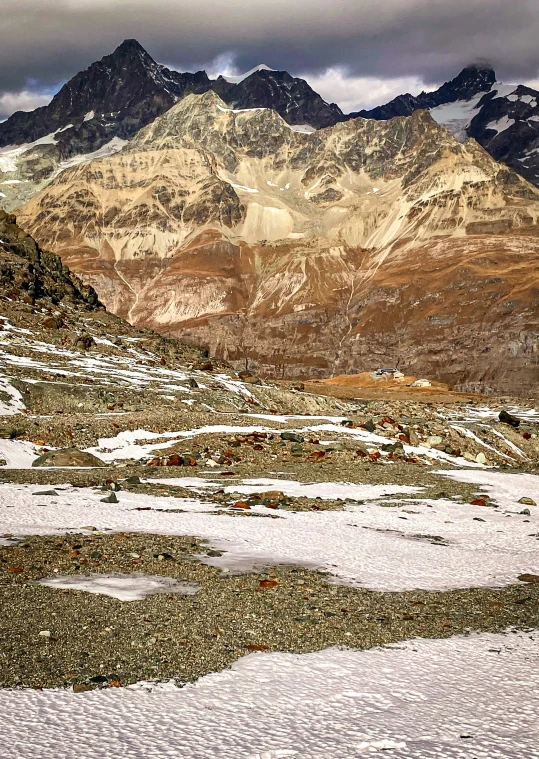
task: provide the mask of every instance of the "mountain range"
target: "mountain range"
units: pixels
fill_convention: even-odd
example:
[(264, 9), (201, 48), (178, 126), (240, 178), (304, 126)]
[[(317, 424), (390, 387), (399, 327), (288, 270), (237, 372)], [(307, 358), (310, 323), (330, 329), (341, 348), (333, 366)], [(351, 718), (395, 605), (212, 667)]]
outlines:
[(0, 179), (5, 207), (17, 208), (19, 223), (94, 289), (108, 309), (135, 324), (208, 346), (213, 354), (275, 377), (314, 377), (355, 372), (385, 364), (401, 364), (409, 374), (432, 376), (461, 389), (513, 393), (537, 388), (539, 191), (523, 175), (533, 176), (533, 139), (522, 148), (531, 159), (522, 160), (515, 139), (503, 155), (496, 155), (511, 129), (525, 133), (537, 106), (530, 88), (499, 85), (491, 69), (472, 66), (435, 92), (404, 96), (375, 111), (347, 115), (324, 101), (302, 80), (260, 66), (243, 77), (209, 79), (205, 73), (181, 74), (157, 64), (136, 41), (126, 41), (113, 53), (69, 81), (48, 106), (29, 114), (16, 114), (0, 126)]
[(155, 62), (137, 41), (127, 39), (114, 51), (68, 81), (47, 105), (30, 112), (17, 112), (0, 125), (0, 207), (13, 209), (32, 196), (65, 169), (82, 162), (104, 157), (120, 150), (129, 138), (188, 94), (214, 91), (232, 109), (272, 108), (295, 128), (310, 131), (335, 125), (340, 122), (359, 117), (381, 120), (408, 115), (419, 109), (429, 109), (436, 120), (447, 127), (460, 139), (474, 137), (496, 160), (504, 162), (535, 185), (539, 184), (539, 93), (527, 87), (497, 84), (495, 72), (488, 67), (468, 66), (458, 76), (435, 91), (413, 96), (405, 93), (384, 106), (345, 115), (335, 103), (328, 104), (303, 79), (260, 65), (242, 76), (210, 79), (205, 71), (180, 73)]

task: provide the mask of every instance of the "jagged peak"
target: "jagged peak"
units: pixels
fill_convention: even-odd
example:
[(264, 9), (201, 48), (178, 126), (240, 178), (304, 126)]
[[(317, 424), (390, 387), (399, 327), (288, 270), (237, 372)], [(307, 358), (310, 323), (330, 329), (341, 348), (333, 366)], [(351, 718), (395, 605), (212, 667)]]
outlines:
[(134, 52), (143, 53), (149, 55), (143, 47), (137, 40), (133, 38), (129, 38), (124, 40), (115, 50), (112, 54), (122, 53), (129, 52)]

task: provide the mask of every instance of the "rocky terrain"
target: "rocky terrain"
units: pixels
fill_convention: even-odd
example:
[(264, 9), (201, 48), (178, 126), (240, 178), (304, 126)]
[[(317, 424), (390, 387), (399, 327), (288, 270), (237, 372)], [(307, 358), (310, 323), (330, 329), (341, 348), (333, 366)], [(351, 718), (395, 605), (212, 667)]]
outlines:
[(460, 390), (513, 393), (536, 391), (536, 276), (538, 191), (506, 167), (493, 161), (473, 140), (461, 144), (424, 111), (386, 121), (355, 119), (310, 134), (294, 131), (273, 109), (232, 110), (212, 92), (188, 96), (135, 135), (117, 155), (67, 170), (19, 211), (20, 223), (95, 288), (108, 308), (132, 323), (201, 344), (237, 367), (276, 377), (317, 377), (372, 369), (401, 361), (408, 374), (431, 376)]

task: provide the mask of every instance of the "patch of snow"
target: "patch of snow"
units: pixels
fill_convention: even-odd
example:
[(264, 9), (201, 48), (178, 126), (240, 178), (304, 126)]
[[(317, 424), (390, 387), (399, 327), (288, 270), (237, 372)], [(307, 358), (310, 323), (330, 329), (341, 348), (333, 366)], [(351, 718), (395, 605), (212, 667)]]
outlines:
[(487, 128), (495, 131), (499, 133), (504, 131), (510, 127), (515, 123), (515, 120), (505, 116), (500, 119), (494, 122), (490, 122), (487, 126)]
[(260, 107), (244, 109), (235, 109), (225, 108), (217, 104), (217, 107), (221, 112), (240, 113), (252, 112), (264, 110), (271, 110), (264, 108)]
[(300, 655), (276, 652), (251, 654), (234, 663), (229, 670), (211, 674), (181, 688), (169, 683), (142, 682), (126, 688), (110, 688), (77, 694), (63, 690), (1, 690), (3, 759), (81, 758), (96, 759), (125, 756), (165, 759), (181, 754), (184, 759), (359, 759), (364, 756), (388, 756), (394, 759), (463, 759), (470, 756), (491, 759), (537, 759), (539, 740), (536, 711), (539, 688), (539, 650), (536, 633), (514, 632), (503, 634), (475, 634), (438, 640), (415, 639), (395, 645), (360, 651), (336, 648)]
[(317, 130), (309, 124), (295, 125), (287, 125), (292, 131), (305, 134), (314, 134)]
[(230, 183), (233, 188), (241, 190), (249, 193), (259, 193), (259, 190), (241, 185), (233, 183)]
[(523, 497), (529, 497), (539, 503), (539, 477), (535, 475), (522, 473), (508, 473), (474, 470), (467, 471), (457, 470), (439, 470), (437, 474), (462, 482), (476, 484), (492, 498), (503, 508), (520, 511), (525, 507), (517, 502)]
[(438, 124), (445, 126), (458, 140), (463, 142), (466, 138), (466, 130), (470, 122), (478, 112), (477, 108), (479, 102), (486, 93), (482, 92), (469, 100), (463, 100), (448, 104), (439, 106), (430, 110), (430, 114)]
[(265, 478), (244, 480), (240, 485), (231, 485), (225, 488), (225, 492), (246, 494), (259, 493), (265, 491), (278, 490), (283, 492), (285, 496), (313, 498), (319, 498), (323, 500), (344, 500), (348, 499), (356, 501), (373, 500), (397, 493), (416, 493), (423, 488), (394, 485), (371, 485), (340, 482), (326, 482), (304, 483), (291, 480), (285, 480)]
[(92, 110), (85, 114), (83, 120), (85, 122), (92, 120), (95, 116), (95, 114), (94, 110)]
[(84, 163), (109, 157), (122, 150), (128, 141), (115, 136), (107, 143), (97, 150), (87, 154), (80, 154), (60, 163), (56, 172), (55, 176), (65, 170)]
[(184, 582), (168, 577), (148, 575), (140, 573), (126, 574), (111, 573), (113, 574), (68, 575), (56, 575), (37, 581), (37, 584), (52, 588), (66, 590), (78, 590), (94, 594), (106, 595), (122, 601), (131, 601), (142, 600), (150, 596), (161, 593), (170, 593), (189, 596), (195, 595), (199, 591), (200, 587), (198, 583)]
[(5, 465), (1, 468), (10, 469), (27, 469), (31, 468), (33, 462), (40, 454), (35, 445), (27, 441), (0, 439), (0, 458), (5, 461)]
[(234, 84), (238, 84), (256, 72), (264, 70), (269, 71), (275, 71), (265, 64), (261, 64), (257, 66), (242, 74), (234, 76), (232, 75), (222, 75), (224, 79), (230, 83)]
[(0, 393), (1, 393), (8, 397), (3, 400), (0, 398), (0, 416), (3, 416), (16, 414), (25, 409), (21, 393), (10, 383), (9, 378), (4, 375), (0, 375)]

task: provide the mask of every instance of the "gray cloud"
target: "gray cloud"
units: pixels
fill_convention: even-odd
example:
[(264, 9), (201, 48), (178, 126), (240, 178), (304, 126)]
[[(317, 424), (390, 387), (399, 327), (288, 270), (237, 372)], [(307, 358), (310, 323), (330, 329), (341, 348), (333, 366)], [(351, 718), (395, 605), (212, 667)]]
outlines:
[(217, 0), (98, 0), (2, 0), (2, 19), (0, 23), (0, 95), (54, 86), (114, 49), (126, 37), (136, 37), (157, 60), (181, 69), (203, 67), (226, 51), (236, 56), (236, 67), (245, 70), (260, 62), (295, 73), (321, 77), (327, 69), (339, 69), (345, 79), (367, 81), (372, 76), (376, 81), (406, 79), (430, 85), (455, 75), (466, 64), (481, 58), (491, 60), (502, 79), (521, 82), (537, 77), (539, 66), (539, 3), (535, 0), (353, 0), (240, 0), (224, 2)]

